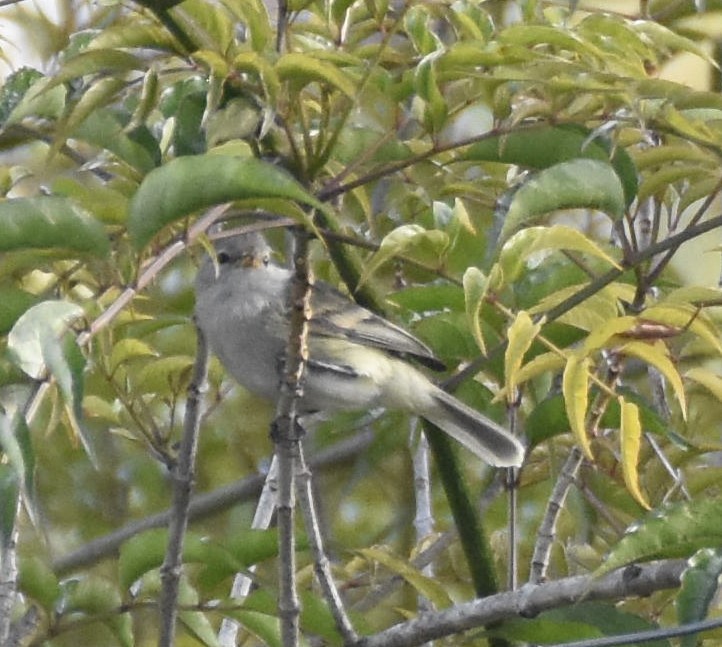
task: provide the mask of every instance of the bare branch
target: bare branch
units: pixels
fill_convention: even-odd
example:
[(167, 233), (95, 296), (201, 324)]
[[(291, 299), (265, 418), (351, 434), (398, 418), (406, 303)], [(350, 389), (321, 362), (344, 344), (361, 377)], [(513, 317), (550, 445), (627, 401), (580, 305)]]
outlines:
[(584, 458), (579, 447), (574, 446), (570, 452), (565, 463), (560, 472), (548, 501), (544, 516), (537, 532), (537, 539), (532, 557), (529, 580), (530, 584), (541, 584), (545, 579), (551, 549), (556, 533), (556, 526), (567, 495), (575, 479)]
[(171, 647), (174, 643), (179, 581), (182, 569), (182, 553), (185, 534), (188, 523), (190, 501), (194, 478), (194, 473), (199, 431), (201, 391), (207, 376), (209, 351), (206, 338), (200, 327), (196, 326), (197, 340), (197, 349), (192, 379), (189, 385), (184, 426), (184, 432), (181, 442), (178, 459), (172, 471), (173, 481), (173, 500), (169, 524), (168, 543), (164, 562), (160, 569), (162, 585), (161, 597), (159, 606), (160, 622), (159, 647)]
[(285, 355), (285, 363), (272, 433), (278, 465), (278, 498), (279, 560), (279, 600), (278, 607), (281, 626), (281, 639), (284, 647), (297, 647), (299, 639), (299, 625), (300, 605), (295, 581), (296, 565), (294, 496), (296, 467), (300, 456), (300, 428), (297, 418), (297, 402), (302, 393), (303, 381), (308, 353), (307, 338), (310, 315), (310, 283), (308, 263), (308, 237), (305, 231), (299, 228), (293, 230), (295, 241), (293, 258), (294, 264), (294, 273), (291, 285), (289, 335)]
[(357, 641), (353, 647), (414, 647), (423, 643), (516, 617), (532, 617), (544, 611), (574, 604), (581, 601), (616, 600), (637, 596), (647, 596), (659, 590), (679, 587), (681, 576), (686, 567), (686, 560), (670, 560), (623, 568), (601, 578), (590, 575), (570, 577), (539, 585), (527, 584), (516, 591), (501, 593), (454, 606), (439, 612), (428, 613)]
[(311, 473), (305, 461), (302, 445), (299, 449), (297, 483), (298, 498), (314, 560), (314, 570), (325, 599), (333, 616), (337, 629), (347, 645), (356, 641), (358, 637), (349, 618), (338, 590), (333, 579), (329, 560), (326, 553), (316, 510), (311, 483)]

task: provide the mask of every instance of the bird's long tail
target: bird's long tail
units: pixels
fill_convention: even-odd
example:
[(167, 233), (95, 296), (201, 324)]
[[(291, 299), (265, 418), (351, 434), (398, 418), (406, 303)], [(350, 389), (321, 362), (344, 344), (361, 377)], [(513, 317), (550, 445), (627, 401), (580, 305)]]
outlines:
[(521, 465), (524, 457), (524, 448), (520, 441), (500, 425), (460, 401), (451, 395), (435, 387), (432, 397), (435, 406), (423, 412), (423, 417), (440, 428), (480, 458), (491, 465), (499, 467), (511, 467)]

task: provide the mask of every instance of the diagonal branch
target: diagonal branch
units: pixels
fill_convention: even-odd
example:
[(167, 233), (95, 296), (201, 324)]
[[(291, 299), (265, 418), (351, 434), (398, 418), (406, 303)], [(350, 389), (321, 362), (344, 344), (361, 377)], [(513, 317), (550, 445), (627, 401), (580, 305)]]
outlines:
[(686, 560), (666, 560), (640, 566), (636, 565), (623, 568), (601, 578), (590, 575), (570, 577), (539, 585), (528, 584), (513, 592), (506, 592), (460, 604), (438, 612), (425, 614), (358, 641), (353, 647), (414, 647), (430, 640), (438, 639), (517, 617), (533, 617), (544, 611), (571, 605), (583, 601), (606, 600), (618, 600), (635, 596), (647, 596), (657, 591), (678, 587), (686, 564)]

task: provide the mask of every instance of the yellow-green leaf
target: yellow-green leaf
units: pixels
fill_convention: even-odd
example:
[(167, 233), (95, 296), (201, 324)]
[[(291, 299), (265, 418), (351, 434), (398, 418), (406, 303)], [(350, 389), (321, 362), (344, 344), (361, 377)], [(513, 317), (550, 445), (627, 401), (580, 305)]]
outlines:
[(704, 312), (700, 312), (692, 306), (685, 304), (666, 303), (652, 306), (644, 311), (642, 316), (647, 319), (679, 328), (681, 330), (688, 327), (690, 331), (711, 344), (718, 352), (722, 355), (722, 343), (720, 339), (720, 332), (715, 325)]
[(722, 402), (722, 378), (714, 372), (702, 367), (695, 367), (685, 373), (685, 378), (692, 380), (696, 382), (704, 387), (713, 394), (716, 398)]
[(513, 401), (516, 397), (517, 376), (522, 364), (524, 356), (541, 329), (541, 323), (534, 323), (527, 312), (521, 310), (507, 331), (508, 341), (505, 353), (505, 386), (508, 399)]
[(567, 413), (571, 428), (577, 439), (579, 445), (587, 458), (593, 460), (590, 443), (586, 431), (586, 416), (588, 405), (589, 358), (576, 354), (569, 356), (563, 375), (562, 389)]
[(414, 251), (425, 257), (433, 256), (437, 260), (444, 255), (449, 245), (449, 238), (446, 233), (438, 230), (427, 230), (418, 225), (410, 224), (401, 226), (393, 230), (381, 241), (378, 251), (374, 253), (365, 265), (362, 275), (359, 280), (358, 286), (363, 285), (382, 265), (394, 257)]
[(255, 74), (261, 82), (268, 98), (271, 104), (274, 105), (280, 89), (280, 80), (278, 75), (267, 59), (255, 52), (242, 52), (235, 57), (233, 61), (233, 67), (238, 70)]
[(281, 81), (286, 81), (307, 83), (317, 82), (335, 87), (350, 98), (354, 97), (356, 93), (356, 86), (352, 79), (339, 67), (326, 61), (320, 60), (309, 55), (295, 52), (291, 52), (283, 55), (277, 62), (275, 66), (275, 71)]
[(557, 372), (565, 365), (565, 358), (555, 352), (547, 352), (536, 356), (530, 361), (525, 364), (517, 371), (515, 380), (517, 385), (522, 384), (544, 373), (553, 372)]
[[(557, 321), (588, 331), (597, 329), (607, 321), (616, 318), (619, 312), (618, 298), (612, 289), (605, 288), (584, 301), (559, 317)], [(531, 315), (544, 313), (570, 298), (584, 287), (583, 285), (571, 285), (557, 290), (540, 301), (528, 310)]]
[(619, 401), (621, 413), (620, 435), (621, 439), (621, 455), (624, 479), (628, 490), (635, 500), (648, 511), (651, 507), (640, 488), (638, 466), (642, 430), (638, 408), (635, 404), (627, 402), (620, 396)]
[(504, 243), (499, 259), (499, 263), (504, 271), (504, 275), (507, 281), (513, 281), (519, 274), (525, 264), (533, 254), (548, 250), (561, 250), (575, 251), (604, 260), (614, 267), (619, 268), (617, 261), (594, 242), (579, 231), (563, 225), (553, 225), (551, 226), (537, 226), (525, 228), (513, 235)]
[(489, 282), (485, 274), (479, 269), (475, 267), (469, 267), (465, 272), (463, 276), (463, 283), (466, 313), (470, 328), (476, 342), (483, 355), (486, 355), (486, 350), (481, 323), (481, 312), (488, 290)]
[(657, 368), (662, 374), (671, 386), (680, 405), (683, 417), (686, 417), (686, 398), (684, 388), (681, 377), (676, 367), (670, 358), (669, 353), (669, 349), (663, 341), (658, 340), (653, 343), (634, 341), (624, 344), (619, 351), (628, 355), (632, 355)]
[(612, 337), (628, 331), (636, 325), (637, 319), (631, 316), (621, 316), (607, 321), (601, 326), (592, 330), (584, 342), (584, 352), (588, 354), (605, 346)]
[(158, 354), (153, 348), (146, 343), (138, 339), (132, 338), (126, 338), (118, 341), (113, 347), (110, 357), (110, 372), (114, 373), (118, 366), (130, 360), (142, 357), (148, 357), (157, 356)]
[(421, 595), (431, 601), (438, 610), (450, 606), (451, 601), (446, 590), (438, 581), (426, 576), (406, 561), (380, 548), (368, 548), (359, 551), (367, 560), (377, 562), (403, 578)]

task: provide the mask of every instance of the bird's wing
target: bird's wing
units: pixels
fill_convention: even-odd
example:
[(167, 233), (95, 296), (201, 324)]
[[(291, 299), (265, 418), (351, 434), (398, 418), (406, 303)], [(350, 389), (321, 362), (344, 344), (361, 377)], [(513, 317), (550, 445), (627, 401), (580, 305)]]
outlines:
[(443, 370), (444, 364), (436, 358), (428, 346), (400, 327), (356, 304), (347, 297), (326, 283), (318, 282), (312, 287), (310, 332), (315, 335), (345, 338), (357, 344), (378, 348), (397, 354), (412, 356), (423, 364), (435, 370)]

